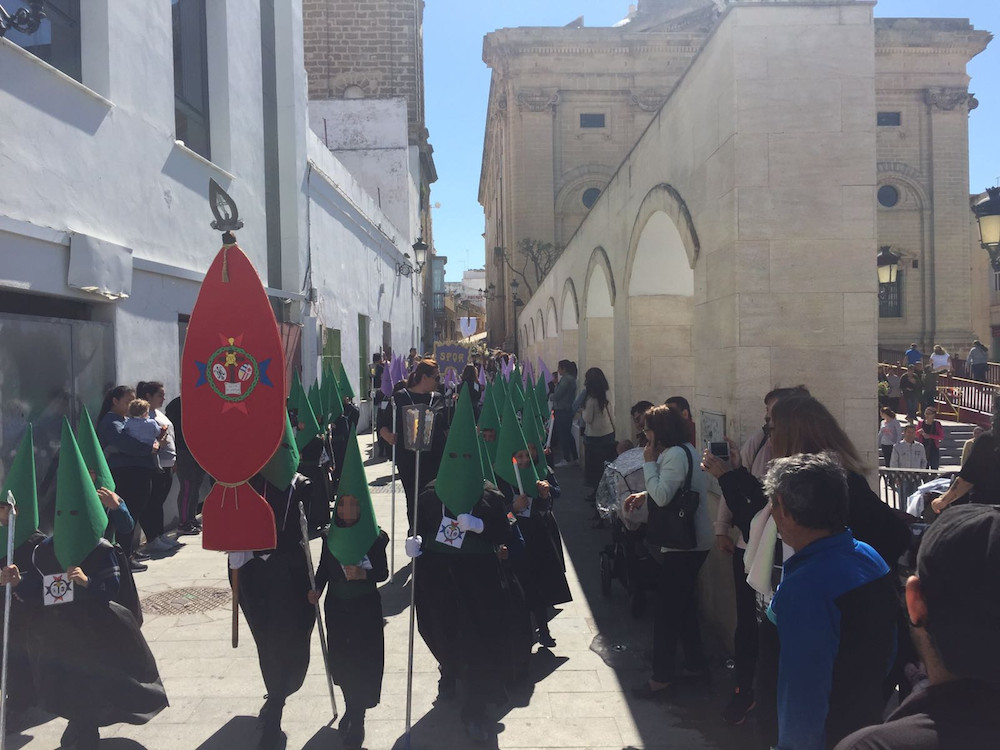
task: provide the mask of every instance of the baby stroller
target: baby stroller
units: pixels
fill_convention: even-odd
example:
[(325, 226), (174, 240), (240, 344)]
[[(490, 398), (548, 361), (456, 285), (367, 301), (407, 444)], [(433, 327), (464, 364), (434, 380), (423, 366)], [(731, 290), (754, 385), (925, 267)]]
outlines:
[(645, 591), (655, 587), (658, 576), (658, 563), (644, 541), (645, 533), (644, 518), (624, 513), (622, 506), (625, 498), (630, 494), (643, 491), (645, 487), (642, 466), (644, 461), (642, 448), (637, 448), (625, 452), (606, 467), (596, 493), (596, 505), (601, 517), (610, 522), (611, 541), (600, 553), (601, 591), (606, 598), (612, 596), (612, 583), (616, 578), (629, 594), (631, 615), (636, 618), (644, 616), (646, 602)]

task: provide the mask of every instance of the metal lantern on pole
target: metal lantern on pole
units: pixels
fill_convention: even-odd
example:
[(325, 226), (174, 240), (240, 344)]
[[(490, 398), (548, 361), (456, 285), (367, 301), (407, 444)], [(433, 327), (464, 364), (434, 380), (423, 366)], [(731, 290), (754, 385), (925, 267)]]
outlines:
[[(415, 462), (413, 529), (411, 533), (415, 534), (419, 512), (420, 470), (420, 454), (432, 448), (435, 412), (429, 404), (413, 404), (402, 408), (403, 447), (416, 453)], [(415, 557), (411, 562), (409, 635), (406, 702), (406, 746), (410, 747), (412, 708), (413, 668), (415, 625)]]
[(986, 189), (987, 197), (982, 199), (972, 206), (973, 213), (976, 217), (979, 229), (981, 246), (989, 255), (992, 268), (996, 271), (1000, 271), (1000, 186)]
[(879, 294), (880, 298), (884, 297), (886, 293), (886, 285), (896, 283), (900, 256), (892, 252), (890, 246), (881, 246), (876, 257), (877, 265), (877, 271), (879, 286)]

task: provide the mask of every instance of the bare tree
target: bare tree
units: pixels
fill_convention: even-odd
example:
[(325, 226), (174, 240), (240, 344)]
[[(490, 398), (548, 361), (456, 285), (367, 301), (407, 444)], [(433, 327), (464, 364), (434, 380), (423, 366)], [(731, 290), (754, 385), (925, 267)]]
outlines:
[(516, 254), (503, 249), (503, 258), (505, 263), (515, 275), (519, 277), (526, 288), (526, 296), (530, 297), (553, 267), (562, 252), (563, 248), (553, 243), (529, 238), (523, 238), (518, 243)]

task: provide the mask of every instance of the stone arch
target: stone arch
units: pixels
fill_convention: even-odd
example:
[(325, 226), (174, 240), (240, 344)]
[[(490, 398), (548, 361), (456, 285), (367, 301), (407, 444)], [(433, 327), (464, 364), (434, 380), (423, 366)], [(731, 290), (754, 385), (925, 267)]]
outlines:
[[(611, 264), (606, 251), (599, 246), (592, 251), (585, 278), (584, 301), (582, 312), (582, 318), (597, 317), (612, 317), (616, 296), (615, 280)], [(592, 286), (595, 282), (595, 273), (599, 275), (597, 283), (604, 282), (603, 288)], [(600, 311), (592, 309), (592, 302), (600, 305)], [(598, 296), (592, 300), (591, 296), (592, 292), (597, 292)]]
[(661, 183), (650, 190), (643, 199), (633, 223), (625, 269), (625, 278), (628, 284), (633, 276), (633, 271), (640, 240), (648, 222), (659, 212), (665, 214), (671, 221), (688, 259), (688, 266), (693, 270), (700, 254), (700, 242), (689, 209), (678, 191), (672, 186), (666, 183)]
[(550, 297), (546, 306), (546, 338), (556, 338), (559, 332), (558, 325), (558, 315), (554, 298)]
[(530, 320), (530, 333), (528, 343), (530, 345), (534, 345), (537, 340), (537, 333), (534, 316), (532, 316)]
[(562, 331), (573, 330), (577, 330), (579, 325), (580, 309), (574, 283), (572, 278), (567, 278), (563, 286), (561, 311)]
[(593, 367), (598, 367), (603, 371), (614, 392), (616, 363), (615, 354), (615, 282), (609, 258), (603, 248), (597, 247), (592, 253), (587, 273), (583, 304), (583, 365), (581, 372)]
[(628, 381), (630, 403), (644, 398), (658, 404), (671, 395), (682, 395), (694, 404), (694, 362), (693, 339), (694, 305), (694, 268), (700, 253), (699, 241), (686, 205), (677, 190), (665, 183), (656, 186), (646, 194), (638, 209), (630, 238), (625, 268), (628, 343)]
[(543, 311), (539, 309), (536, 316), (537, 318), (537, 322), (536, 335), (538, 339), (544, 339), (546, 336), (545, 328), (544, 315)]

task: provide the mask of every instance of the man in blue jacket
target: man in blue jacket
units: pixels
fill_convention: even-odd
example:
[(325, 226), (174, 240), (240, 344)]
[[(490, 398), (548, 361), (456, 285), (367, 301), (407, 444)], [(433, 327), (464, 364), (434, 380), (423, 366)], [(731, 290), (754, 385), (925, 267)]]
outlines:
[(778, 643), (777, 652), (764, 650), (760, 659), (771, 661), (759, 673), (777, 675), (776, 685), (758, 684), (758, 691), (776, 691), (779, 750), (824, 750), (860, 727), (880, 722), (884, 705), (883, 683), (895, 656), (899, 602), (888, 566), (871, 546), (854, 539), (846, 524), (848, 513), (847, 475), (833, 453), (801, 454), (773, 461), (764, 482), (776, 525), (783, 541), (796, 552), (785, 562), (783, 578), (767, 610), (762, 629), (776, 628), (777, 638), (762, 638), (762, 643)]

